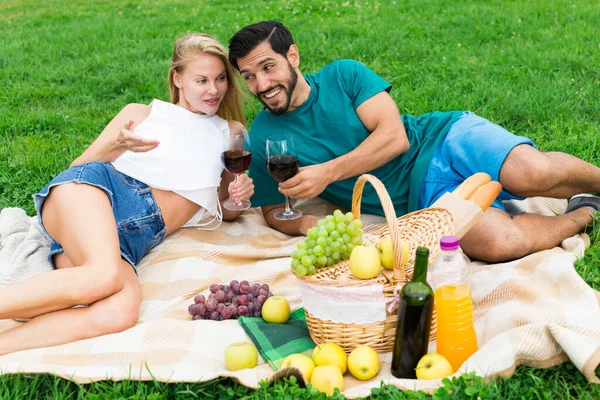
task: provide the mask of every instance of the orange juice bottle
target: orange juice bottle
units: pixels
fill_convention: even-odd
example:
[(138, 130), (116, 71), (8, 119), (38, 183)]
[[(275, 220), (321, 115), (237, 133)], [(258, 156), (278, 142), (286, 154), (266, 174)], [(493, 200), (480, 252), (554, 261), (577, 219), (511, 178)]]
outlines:
[(477, 340), (473, 320), (471, 288), (467, 285), (469, 261), (459, 248), (459, 238), (452, 236), (443, 236), (440, 242), (441, 252), (434, 262), (431, 267), (431, 278), (430, 282), (435, 291), (435, 308), (437, 316), (437, 331), (436, 352), (447, 358), (455, 371), (478, 349)]

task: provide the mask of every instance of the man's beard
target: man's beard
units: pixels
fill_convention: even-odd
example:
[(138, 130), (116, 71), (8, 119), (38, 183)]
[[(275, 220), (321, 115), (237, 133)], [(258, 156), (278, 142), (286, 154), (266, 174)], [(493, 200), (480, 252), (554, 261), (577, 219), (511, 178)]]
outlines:
[[(279, 84), (257, 94), (258, 98), (273, 115), (278, 116), (285, 114), (288, 110), (291, 104), (292, 99), (292, 95), (295, 89), (298, 80), (298, 76), (292, 65), (288, 62), (290, 72), (290, 76), (287, 82), (287, 90), (283, 85)], [(284, 106), (276, 108), (271, 107), (263, 101), (262, 96), (266, 93), (268, 93), (277, 88), (279, 88), (286, 93), (286, 101)]]

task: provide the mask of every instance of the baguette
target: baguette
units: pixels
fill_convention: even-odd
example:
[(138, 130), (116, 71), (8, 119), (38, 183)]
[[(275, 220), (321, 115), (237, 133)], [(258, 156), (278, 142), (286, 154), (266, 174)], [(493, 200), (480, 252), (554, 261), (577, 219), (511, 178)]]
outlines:
[(480, 207), (484, 212), (488, 209), (498, 196), (502, 190), (502, 186), (499, 182), (491, 181), (478, 188), (467, 200), (472, 201)]
[(486, 173), (482, 172), (478, 172), (469, 177), (462, 182), (452, 193), (457, 196), (463, 199), (468, 199), (478, 188), (487, 183), (491, 181), (491, 177)]

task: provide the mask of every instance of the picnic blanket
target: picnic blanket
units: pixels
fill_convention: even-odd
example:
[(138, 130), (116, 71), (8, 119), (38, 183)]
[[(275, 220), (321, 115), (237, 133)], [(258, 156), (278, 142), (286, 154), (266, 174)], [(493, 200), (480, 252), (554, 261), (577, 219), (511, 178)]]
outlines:
[[(258, 387), (260, 380), (272, 378), (275, 371), (262, 358), (256, 368), (233, 372), (227, 371), (223, 358), (225, 348), (233, 342), (251, 340), (237, 320), (216, 321), (204, 320), (192, 321), (187, 309), (193, 295), (200, 292), (207, 293), (211, 284), (236, 279), (269, 284), (275, 294), (285, 296), (294, 311), (302, 306), (297, 282), (291, 272), (289, 254), (301, 238), (290, 237), (273, 230), (266, 225), (258, 210), (250, 209), (233, 223), (225, 223), (216, 231), (199, 231), (193, 228), (181, 229), (169, 237), (142, 260), (139, 266), (142, 298), (140, 322), (124, 332), (53, 347), (19, 352), (0, 357), (0, 373), (51, 373), (83, 383), (97, 380), (122, 379), (198, 382), (229, 376), (250, 387)], [(573, 265), (577, 252), (581, 253), (586, 246), (584, 235), (565, 240), (562, 247), (535, 254), (513, 262), (494, 265), (475, 264), (473, 278), (476, 327), (480, 349), (464, 364), (459, 373), (473, 371), (481, 376), (510, 375), (519, 364), (548, 367), (570, 359), (591, 382), (600, 383), (594, 371), (600, 362), (600, 294), (588, 286), (575, 271)], [(434, 390), (441, 382), (394, 379), (390, 373), (391, 353), (381, 355), (381, 371), (372, 381), (361, 382), (346, 374), (344, 394), (350, 398), (369, 395), (371, 388), (380, 386), (380, 381), (409, 389)], [(315, 214), (329, 214), (334, 210), (325, 204), (305, 204), (304, 211)], [(13, 320), (1, 320), (0, 331), (20, 324)], [(365, 225), (367, 235), (379, 225)], [(432, 341), (430, 351), (436, 348)]]

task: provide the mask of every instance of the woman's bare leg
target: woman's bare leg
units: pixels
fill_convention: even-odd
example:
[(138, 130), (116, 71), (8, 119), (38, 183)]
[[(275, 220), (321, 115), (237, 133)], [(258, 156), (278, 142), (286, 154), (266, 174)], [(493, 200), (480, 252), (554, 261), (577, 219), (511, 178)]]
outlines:
[(120, 266), (122, 263), (116, 225), (108, 196), (100, 189), (89, 185), (72, 183), (54, 187), (45, 202), (42, 215), (45, 228), (64, 248), (70, 259), (77, 267), (55, 270), (32, 277), (20, 283), (0, 290), (0, 319), (13, 318), (30, 318), (46, 313), (69, 308), (78, 304), (89, 304), (120, 292), (124, 284)]
[(71, 261), (67, 255), (67, 254), (63, 252), (64, 253), (59, 253), (55, 255), (53, 261), (55, 268), (59, 269), (66, 268), (71, 268), (76, 266), (71, 262)]
[(122, 259), (119, 264), (119, 274), (123, 276), (123, 286), (120, 291), (102, 300), (96, 302), (88, 308), (82, 308), (68, 309), (52, 312), (36, 317), (20, 326), (0, 333), (0, 355), (27, 349), (53, 346), (74, 341), (122, 331), (135, 325), (138, 321), (141, 298), (141, 292), (138, 279), (131, 265)]

